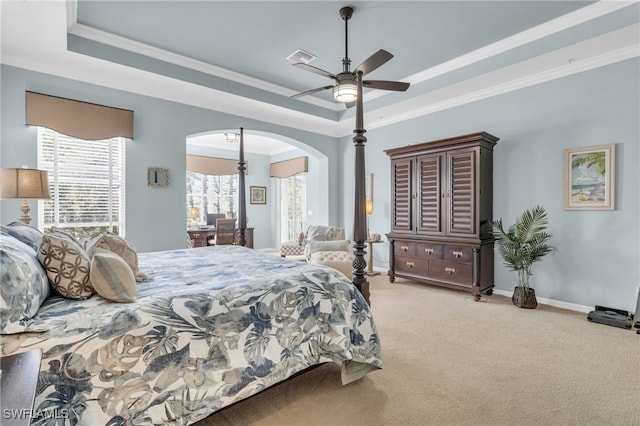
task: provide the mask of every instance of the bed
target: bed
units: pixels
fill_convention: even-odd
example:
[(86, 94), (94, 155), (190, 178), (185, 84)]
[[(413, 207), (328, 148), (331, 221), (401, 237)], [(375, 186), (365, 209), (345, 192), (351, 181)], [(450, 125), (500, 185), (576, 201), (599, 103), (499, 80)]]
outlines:
[[(246, 231), (243, 132), (241, 128), (239, 167), (239, 246), (219, 246), (137, 254), (138, 268), (147, 279), (135, 286), (137, 296), (134, 303), (114, 303), (98, 296), (74, 301), (57, 294), (48, 295), (46, 279), (34, 283), (41, 288), (33, 294), (16, 294), (5, 300), (5, 291), (15, 280), (14, 271), (3, 270), (3, 309), (14, 302), (23, 303), (29, 314), (19, 322), (20, 330), (3, 335), (0, 344), (2, 356), (36, 349), (43, 351), (35, 399), (32, 424), (141, 425), (192, 424), (221, 409), (317, 365), (329, 362), (340, 364), (342, 383), (349, 383), (382, 366), (380, 342), (368, 303), (368, 282), (365, 276), (364, 139), (362, 126), (358, 126), (354, 140), (356, 148), (356, 184), (354, 238), (354, 272), (350, 279), (330, 267), (289, 260), (244, 247)], [(14, 248), (12, 254), (32, 263), (24, 248)], [(33, 281), (36, 274), (22, 270), (22, 275)], [(11, 236), (0, 234), (4, 246)]]
[[(381, 366), (380, 347), (374, 322), (365, 300), (344, 275), (329, 268), (288, 260), (236, 245), (139, 254), (140, 270), (149, 275), (150, 280), (139, 284), (137, 302), (128, 304), (111, 302), (99, 297), (71, 301), (60, 296), (49, 296), (29, 325), (29, 329), (47, 331), (2, 336), (2, 354), (42, 348), (43, 357), (34, 410), (42, 415), (42, 421), (34, 424), (55, 424), (55, 415), (68, 415), (70, 424), (187, 424), (195, 422), (222, 408), (256, 393), (314, 365), (330, 362), (341, 364), (343, 384)], [(248, 271), (260, 270), (259, 276)]]

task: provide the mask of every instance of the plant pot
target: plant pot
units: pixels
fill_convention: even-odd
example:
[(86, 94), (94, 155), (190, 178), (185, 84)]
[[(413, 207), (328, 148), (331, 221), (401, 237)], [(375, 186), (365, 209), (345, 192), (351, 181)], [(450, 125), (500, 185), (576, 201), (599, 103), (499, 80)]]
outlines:
[(522, 308), (531, 309), (535, 309), (537, 306), (537, 302), (535, 294), (535, 290), (532, 288), (525, 288), (516, 286), (513, 293), (512, 297), (512, 301), (515, 306)]

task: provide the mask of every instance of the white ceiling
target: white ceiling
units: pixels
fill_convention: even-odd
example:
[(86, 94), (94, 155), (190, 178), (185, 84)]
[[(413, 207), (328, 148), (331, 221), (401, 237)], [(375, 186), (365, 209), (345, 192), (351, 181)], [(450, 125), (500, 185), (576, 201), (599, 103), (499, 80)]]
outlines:
[(332, 83), (327, 78), (294, 68), (285, 58), (299, 47), (318, 56), (310, 65), (339, 73), (344, 49), (344, 24), (337, 12), (344, 5), (354, 6), (355, 12), (349, 24), (349, 53), (353, 67), (382, 47), (396, 56), (371, 74), (371, 79), (403, 80), (412, 83), (407, 92), (397, 93), (372, 90), (364, 93), (365, 128), (379, 127), (627, 59), (640, 56), (640, 4), (636, 1), (352, 1), (194, 1), (30, 1), (0, 2), (2, 63), (109, 87), (337, 137), (349, 135), (353, 128), (353, 111), (331, 101), (328, 92), (291, 100), (291, 94)]

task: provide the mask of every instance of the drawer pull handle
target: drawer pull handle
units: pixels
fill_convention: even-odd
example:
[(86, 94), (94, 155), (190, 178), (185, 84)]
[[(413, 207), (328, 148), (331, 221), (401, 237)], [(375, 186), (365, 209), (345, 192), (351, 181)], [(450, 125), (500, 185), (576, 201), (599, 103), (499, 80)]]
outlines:
[(432, 248), (426, 248), (424, 249), (425, 253), (430, 255), (434, 253), (434, 249)]
[(463, 254), (463, 252), (461, 251), (453, 251), (452, 253), (454, 257), (458, 258), (462, 256)]
[(408, 246), (400, 246), (400, 250), (404, 252), (407, 252), (409, 248)]
[(199, 236), (199, 234), (193, 234), (193, 238), (198, 238)]
[(455, 273), (455, 268), (445, 267), (445, 272), (449, 273), (447, 274), (451, 274)]
[(406, 265), (409, 268), (413, 268), (415, 266), (414, 262), (410, 262), (408, 261), (407, 260)]

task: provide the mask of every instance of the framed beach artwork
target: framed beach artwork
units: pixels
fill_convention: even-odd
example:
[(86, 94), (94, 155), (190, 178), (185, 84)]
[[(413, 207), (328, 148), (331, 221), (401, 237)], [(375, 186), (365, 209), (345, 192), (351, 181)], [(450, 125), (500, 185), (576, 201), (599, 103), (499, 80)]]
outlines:
[(564, 152), (565, 181), (564, 186), (564, 209), (569, 210), (614, 210), (615, 206), (615, 144), (567, 149)]

